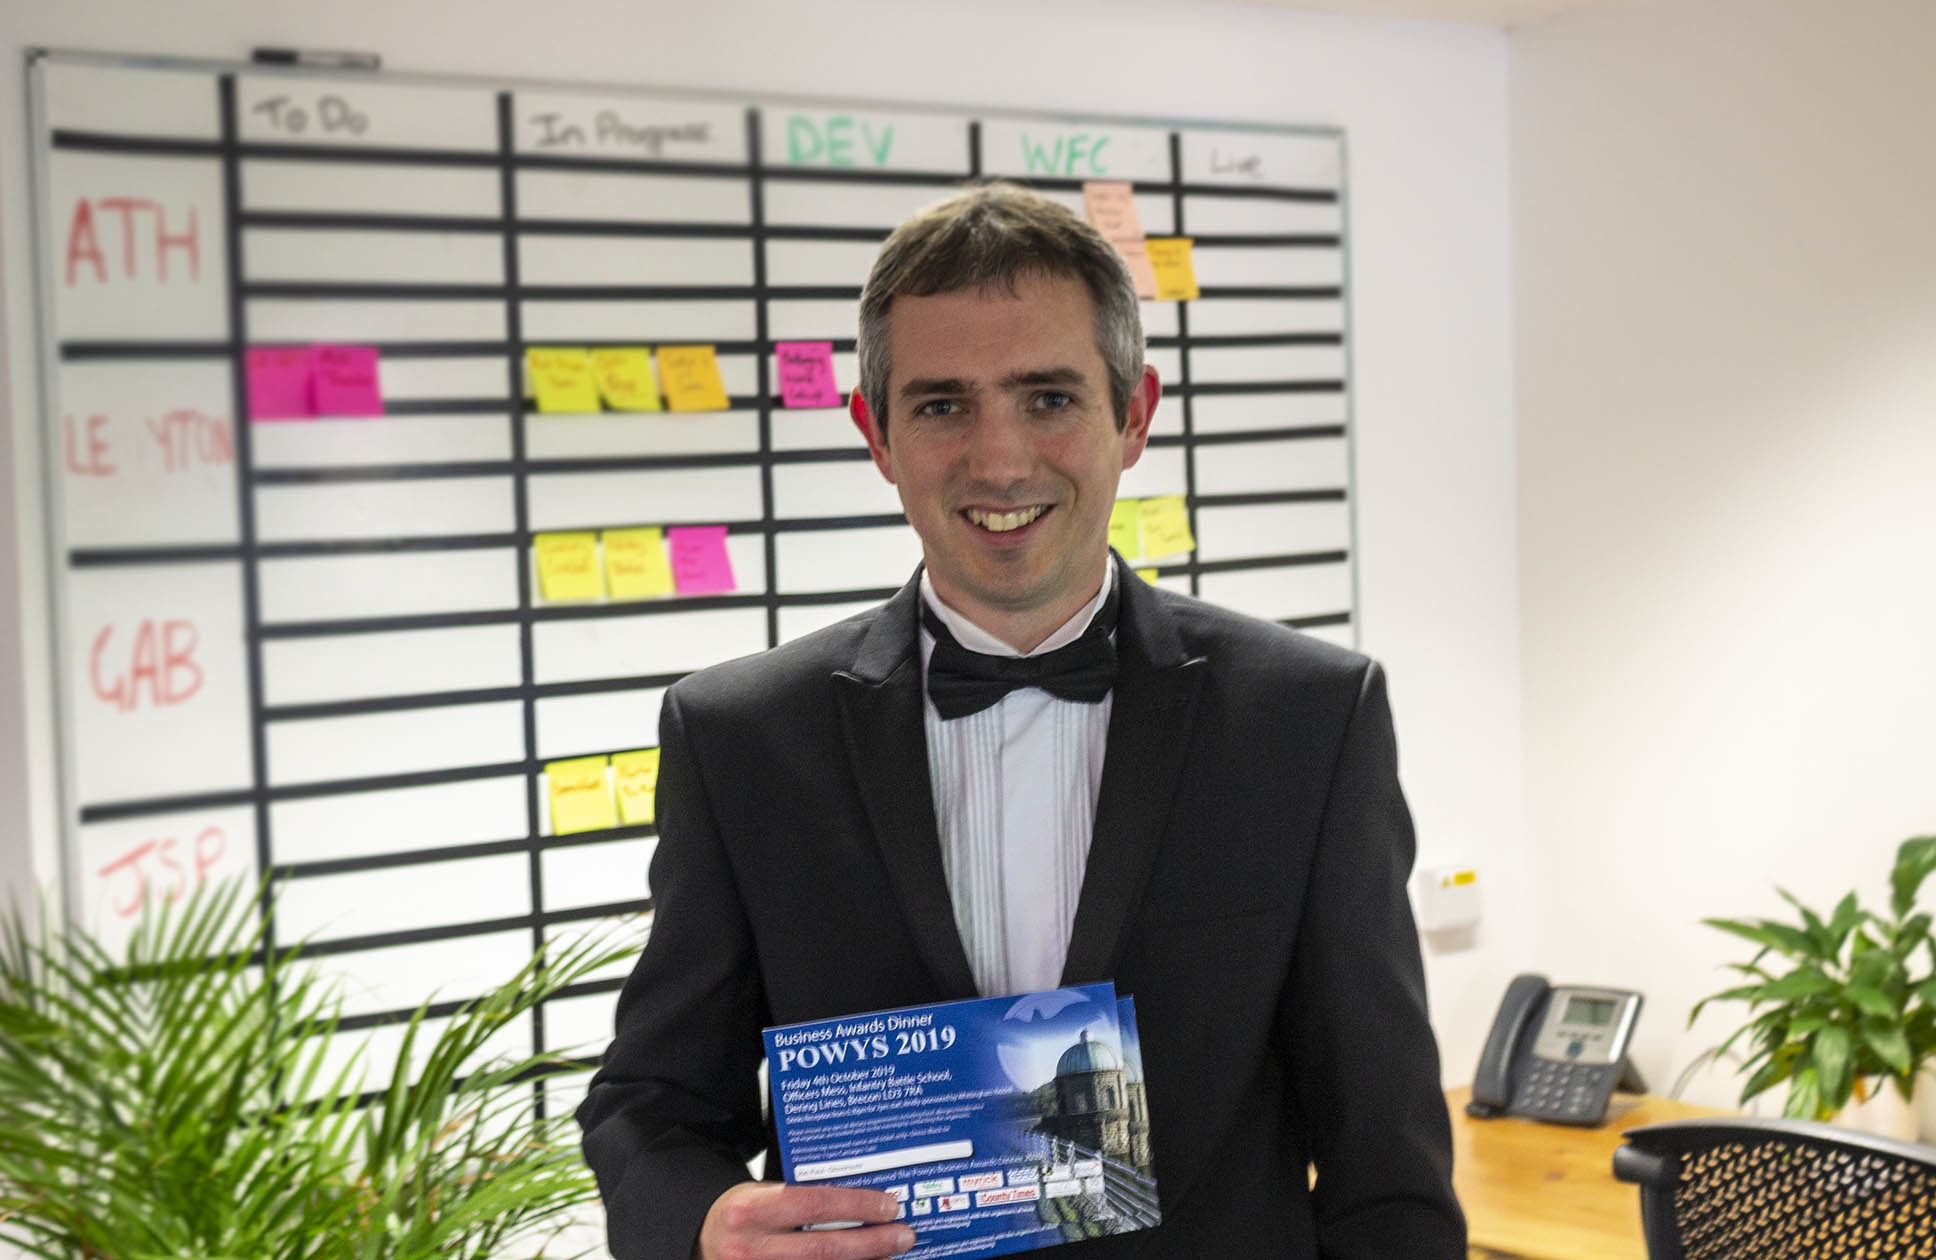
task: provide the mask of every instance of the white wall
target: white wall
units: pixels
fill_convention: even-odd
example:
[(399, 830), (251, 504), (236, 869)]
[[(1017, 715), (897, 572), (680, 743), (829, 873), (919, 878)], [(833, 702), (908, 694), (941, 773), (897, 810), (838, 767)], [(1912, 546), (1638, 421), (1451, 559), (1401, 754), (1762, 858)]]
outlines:
[[(1535, 958), (1554, 975), (1644, 989), (1638, 1057), (1657, 1087), (1741, 1020), (1741, 1008), (1713, 1011), (1684, 1031), (1692, 1001), (1731, 982), (1717, 965), (1746, 955), (1698, 918), (1781, 912), (1775, 883), (1822, 907), (1855, 886), (1880, 910), (1896, 843), (1936, 829), (1936, 252), (1928, 233), (1936, 182), (1929, 144), (1936, 122), (1926, 54), (1936, 43), (1936, 7), (1904, 0), (1717, 0), (1702, 4), (1653, 4), (1555, 20), (1515, 35), (1511, 53), (1515, 301), (1526, 811), (1538, 905)], [(1730, 1104), (1739, 1082), (1727, 1071), (1698, 1079), (1690, 1096)]]
[[(1021, 0), (945, 4), (882, 0), (793, 3), (644, 4), (623, 0), (278, 3), (0, 0), (7, 46), (0, 69), (0, 200), (12, 363), (32, 363), (20, 48), (30, 45), (235, 58), (256, 44), (371, 49), (393, 68), (1158, 115), (1342, 124), (1349, 140), (1363, 645), (1389, 664), (1408, 789), (1421, 828), (1421, 860), (1481, 862), (1492, 884), (1489, 915), (1474, 947), (1428, 960), (1448, 1080), (1467, 1080), (1497, 992), (1523, 958), (1529, 933), (1521, 823), (1507, 262), (1506, 39), (1496, 31), (1449, 25), (1308, 16), (1243, 5)], [(31, 382), (15, 372), (11, 392), (16, 462), (11, 509), (21, 547), (22, 585), (0, 584), (0, 649), (26, 611), (26, 725), (41, 880), (51, 878), (51, 831), (38, 485)], [(0, 755), (23, 739), (10, 659), (0, 662)], [(22, 809), (0, 796), (0, 837), (20, 834)]]

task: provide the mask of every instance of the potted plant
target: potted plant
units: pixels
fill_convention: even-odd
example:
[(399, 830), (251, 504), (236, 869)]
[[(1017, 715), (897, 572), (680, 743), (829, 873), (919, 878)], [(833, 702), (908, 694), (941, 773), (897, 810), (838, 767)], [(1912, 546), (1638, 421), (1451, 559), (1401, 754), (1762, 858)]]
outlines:
[(1851, 891), (1824, 917), (1784, 890), (1777, 891), (1797, 911), (1799, 923), (1711, 918), (1702, 922), (1759, 946), (1749, 962), (1728, 964), (1750, 980), (1702, 999), (1690, 1013), (1689, 1026), (1710, 1001), (1744, 1001), (1752, 1016), (1712, 1053), (1723, 1054), (1738, 1041), (1744, 1042), (1748, 1077), (1739, 1098), (1744, 1103), (1781, 1082), (1788, 1082), (1785, 1116), (1832, 1120), (1853, 1102), (1864, 1103), (1891, 1083), (1903, 1103), (1902, 1114), (1914, 1125), (1908, 1107), (1919, 1072), (1936, 1056), (1936, 943), (1931, 936), (1931, 913), (1916, 909), (1919, 890), (1936, 866), (1936, 835), (1903, 841), (1890, 874), (1891, 898), (1887, 916), (1864, 909)]
[(388, 1086), (365, 1096), (357, 1059), (332, 1072), (324, 1066), (339, 1022), (341, 999), (297, 950), (264, 951), (259, 904), (249, 887), (230, 884), (195, 894), (176, 907), (145, 912), (125, 950), (110, 952), (88, 931), (72, 926), (29, 935), (17, 913), (0, 930), (0, 1238), (35, 1256), (66, 1258), (239, 1257), (266, 1260), (459, 1260), (503, 1254), (543, 1255), (574, 1207), (596, 1197), (566, 1117), (542, 1117), (534, 1105), (541, 1080), (582, 1066), (548, 1054), (485, 1062), (491, 1036), (534, 1006), (627, 952), (599, 941), (544, 951), (492, 993), (462, 1005), (433, 1033), (428, 1004), (412, 1015)]

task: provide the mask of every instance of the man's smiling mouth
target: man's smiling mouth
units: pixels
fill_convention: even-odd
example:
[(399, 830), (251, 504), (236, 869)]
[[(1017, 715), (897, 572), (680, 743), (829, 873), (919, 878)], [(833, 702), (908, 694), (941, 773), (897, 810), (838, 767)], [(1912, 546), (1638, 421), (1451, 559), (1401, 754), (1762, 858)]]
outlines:
[(1009, 532), (1034, 522), (1050, 509), (1050, 505), (1035, 505), (1003, 512), (988, 512), (972, 507), (964, 510), (964, 515), (974, 524), (992, 532)]

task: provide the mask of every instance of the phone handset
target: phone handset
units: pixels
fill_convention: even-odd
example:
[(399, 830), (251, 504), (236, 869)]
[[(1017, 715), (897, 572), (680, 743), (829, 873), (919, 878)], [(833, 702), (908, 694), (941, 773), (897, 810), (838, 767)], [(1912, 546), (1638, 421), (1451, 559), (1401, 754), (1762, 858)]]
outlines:
[(1544, 976), (1528, 973), (1514, 977), (1506, 991), (1482, 1052), (1466, 1111), (1476, 1117), (1490, 1118), (1503, 1114), (1512, 1098), (1511, 1072), (1518, 1047), (1526, 1040), (1529, 1026), (1535, 1014), (1544, 1004), (1550, 992), (1550, 985)]

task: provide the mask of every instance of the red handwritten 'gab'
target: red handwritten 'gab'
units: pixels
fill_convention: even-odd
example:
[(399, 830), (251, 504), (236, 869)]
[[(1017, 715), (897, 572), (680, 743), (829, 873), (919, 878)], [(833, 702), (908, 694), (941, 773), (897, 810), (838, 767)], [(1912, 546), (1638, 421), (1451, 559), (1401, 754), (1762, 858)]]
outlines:
[(194, 656), (200, 637), (193, 622), (179, 618), (161, 622), (144, 618), (125, 647), (117, 641), (114, 625), (103, 626), (94, 639), (90, 661), (90, 680), (95, 697), (123, 712), (131, 712), (141, 706), (145, 690), (147, 702), (153, 709), (181, 704), (196, 695), (206, 679)]

